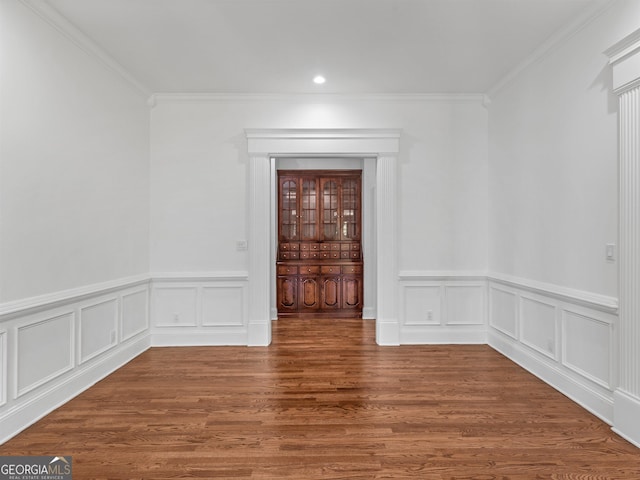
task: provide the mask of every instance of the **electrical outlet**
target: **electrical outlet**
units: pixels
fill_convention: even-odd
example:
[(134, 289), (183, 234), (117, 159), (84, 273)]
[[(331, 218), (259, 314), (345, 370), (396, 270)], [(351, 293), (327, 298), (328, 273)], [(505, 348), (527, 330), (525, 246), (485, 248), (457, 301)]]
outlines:
[(180, 319), (180, 317), (178, 313), (174, 313), (173, 316), (173, 322), (175, 323), (179, 323)]
[(430, 310), (427, 313), (427, 321), (432, 322), (433, 320), (433, 312), (434, 311)]

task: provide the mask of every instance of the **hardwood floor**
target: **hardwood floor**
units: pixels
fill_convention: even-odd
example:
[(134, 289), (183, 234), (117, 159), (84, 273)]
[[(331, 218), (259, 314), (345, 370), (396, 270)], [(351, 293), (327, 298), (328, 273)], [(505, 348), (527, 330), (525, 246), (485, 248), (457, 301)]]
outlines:
[(317, 479), (634, 479), (640, 478), (640, 450), (611, 432), (608, 426), (568, 399), (487, 346), (424, 346), (376, 347), (374, 340), (374, 322), (358, 320), (284, 320), (274, 323), (273, 345), (267, 348), (226, 347), (153, 348), (0, 447), (0, 455), (73, 455), (74, 479), (194, 478)]

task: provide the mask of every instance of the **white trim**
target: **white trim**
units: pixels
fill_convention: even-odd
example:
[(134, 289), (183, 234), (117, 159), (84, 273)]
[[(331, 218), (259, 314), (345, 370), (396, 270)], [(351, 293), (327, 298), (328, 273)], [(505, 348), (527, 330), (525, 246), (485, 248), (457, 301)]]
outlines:
[(400, 281), (456, 281), (460, 280), (469, 281), (487, 281), (487, 276), (486, 272), (478, 271), (412, 271), (406, 270), (399, 272), (398, 277)]
[(190, 282), (194, 281), (198, 282), (209, 281), (246, 281), (249, 277), (248, 272), (244, 271), (237, 271), (219, 272), (212, 271), (208, 272), (168, 272), (152, 273), (150, 277), (153, 283), (166, 282)]
[(249, 167), (249, 294), (251, 298), (248, 336), (250, 345), (265, 345), (271, 342), (271, 306), (270, 302), (271, 282), (271, 251), (273, 235), (269, 205), (273, 198), (272, 158), (295, 154), (311, 157), (358, 155), (366, 161), (376, 161), (376, 244), (378, 251), (386, 251), (386, 255), (377, 257), (377, 317), (376, 340), (382, 344), (397, 344), (399, 335), (396, 306), (397, 274), (396, 251), (394, 247), (396, 232), (394, 227), (397, 215), (397, 199), (395, 194), (397, 178), (397, 156), (399, 152), (401, 131), (396, 129), (246, 129)]
[(309, 93), (305, 94), (243, 93), (168, 93), (157, 92), (151, 97), (154, 105), (158, 103), (222, 102), (291, 101), (296, 101), (374, 102), (442, 102), (475, 103), (483, 104), (486, 100), (485, 95), (481, 93), (437, 94), (421, 94), (417, 93), (401, 94), (331, 94)]
[(134, 276), (112, 280), (101, 283), (84, 286), (72, 289), (55, 292), (0, 304), (0, 321), (4, 320), (8, 317), (13, 316), (18, 314), (22, 315), (26, 314), (30, 311), (34, 311), (46, 308), (48, 309), (68, 303), (81, 300), (83, 297), (94, 296), (98, 294), (106, 294), (113, 291), (146, 283), (150, 280), (149, 274), (142, 274)]
[(7, 403), (8, 379), (8, 345), (7, 340), (8, 334), (5, 329), (0, 329), (0, 408)]
[(61, 382), (57, 383), (49, 388), (44, 388), (31, 398), (12, 407), (0, 416), (0, 444), (10, 439), (54, 410), (72, 399), (124, 365), (148, 349), (150, 345), (148, 335), (111, 352), (104, 355), (102, 359), (92, 364), (90, 368), (81, 368), (71, 373)]
[[(76, 347), (74, 343), (76, 316), (75, 309), (67, 311), (64, 311), (51, 316), (24, 324), (16, 328), (14, 356), (14, 371), (13, 369), (15, 400), (65, 374), (73, 370), (75, 366), (75, 353)], [(30, 384), (21, 386), (20, 369), (20, 335), (21, 331), (25, 331), (58, 320), (66, 320), (68, 325), (69, 340), (69, 347), (67, 363), (56, 370), (43, 377), (36, 380)]]
[(500, 91), (513, 81), (523, 72), (531, 66), (549, 55), (557, 48), (575, 35), (606, 11), (617, 1), (615, 0), (597, 0), (586, 10), (573, 21), (556, 32), (543, 43), (539, 46), (527, 57), (492, 86), (487, 92), (487, 96), (491, 98), (495, 97)]
[(640, 50), (640, 29), (638, 29), (609, 48), (603, 53), (609, 57), (609, 63), (612, 65), (616, 64)]
[(614, 391), (614, 426), (612, 430), (619, 435), (640, 449), (640, 400), (635, 396), (628, 393), (621, 389)]
[(111, 56), (86, 35), (77, 28), (48, 3), (44, 1), (32, 0), (19, 0), (25, 5), (79, 48), (125, 80), (140, 93), (147, 97), (151, 96), (151, 90), (145, 86), (135, 78), (120, 64)]
[(617, 314), (618, 308), (618, 298), (560, 286), (534, 280), (525, 279), (504, 274), (496, 273), (491, 272), (487, 276), (487, 280), (500, 284), (517, 288), (530, 292), (552, 297), (560, 300), (581, 305), (608, 313)]
[(565, 370), (557, 363), (545, 356), (536, 354), (526, 346), (495, 330), (488, 332), (488, 345), (540, 379), (610, 425), (613, 420), (614, 402), (612, 393), (582, 380), (579, 376)]

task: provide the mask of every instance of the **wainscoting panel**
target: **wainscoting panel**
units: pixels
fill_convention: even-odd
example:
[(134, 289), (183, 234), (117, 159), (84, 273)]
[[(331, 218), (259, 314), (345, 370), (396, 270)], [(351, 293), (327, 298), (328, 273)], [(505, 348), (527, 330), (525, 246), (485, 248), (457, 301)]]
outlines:
[(403, 295), (401, 304), (404, 309), (402, 317), (402, 324), (411, 326), (426, 325), (439, 325), (441, 322), (441, 306), (443, 294), (443, 287), (439, 285), (405, 285), (403, 289)]
[(399, 277), (400, 321), (400, 344), (471, 343), (486, 343), (486, 282), (484, 277), (473, 274), (430, 272), (402, 272)]
[(554, 360), (557, 360), (557, 330), (558, 326), (557, 317), (557, 307), (553, 304), (549, 303), (538, 297), (531, 295), (520, 294), (520, 324), (521, 340), (523, 344)]
[[(149, 325), (147, 302), (149, 278), (145, 275), (22, 300), (0, 305), (0, 444), (62, 404), (68, 401), (150, 347), (150, 331), (142, 325)], [(120, 325), (129, 325), (126, 335), (119, 335)]]
[(512, 338), (516, 339), (518, 335), (518, 331), (517, 327), (519, 318), (518, 305), (518, 297), (515, 291), (506, 287), (494, 285), (489, 285), (490, 301), (490, 315), (489, 322), (491, 327)]
[(141, 333), (149, 330), (149, 294), (148, 287), (146, 286), (142, 289), (137, 288), (129, 291), (122, 292), (121, 306), (122, 310), (121, 317), (122, 322), (121, 329), (121, 341), (125, 341)]
[(491, 302), (488, 338), (491, 346), (525, 368), (611, 425), (613, 418), (613, 395), (615, 374), (615, 345), (613, 333), (617, 315), (614, 307), (616, 299), (529, 282), (495, 276), (488, 279)]
[(566, 367), (608, 389), (612, 389), (612, 370), (613, 358), (611, 358), (613, 334), (612, 335), (613, 324), (610, 319), (605, 316), (587, 312), (579, 313), (566, 307), (562, 313), (563, 363)]
[(0, 330), (0, 407), (6, 404), (7, 400), (8, 382), (8, 369), (7, 346), (7, 334), (6, 330)]
[(73, 342), (75, 312), (71, 311), (47, 318), (40, 319), (34, 318), (29, 319), (27, 324), (17, 328), (17, 361), (14, 365), (17, 369), (17, 398), (43, 384), (52, 380), (73, 369), (74, 365), (74, 353)]
[(486, 321), (486, 309), (485, 305), (486, 289), (485, 284), (459, 282), (448, 282), (445, 284), (446, 294), (446, 325), (485, 325)]
[(154, 286), (152, 293), (152, 318), (155, 326), (176, 328), (193, 326), (197, 326), (197, 310), (198, 286), (172, 285), (167, 285), (165, 286)]
[(152, 346), (222, 345), (248, 345), (248, 281), (247, 274), (243, 272), (172, 275), (154, 275), (151, 292)]
[(203, 326), (228, 326), (241, 327), (247, 324), (244, 305), (244, 299), (245, 289), (243, 285), (235, 285), (223, 283), (215, 286), (204, 286), (202, 289), (202, 322)]
[(110, 298), (96, 303), (85, 306), (79, 307), (79, 330), (80, 334), (79, 347), (79, 363), (82, 364), (89, 360), (114, 347), (117, 343), (118, 311), (118, 298)]

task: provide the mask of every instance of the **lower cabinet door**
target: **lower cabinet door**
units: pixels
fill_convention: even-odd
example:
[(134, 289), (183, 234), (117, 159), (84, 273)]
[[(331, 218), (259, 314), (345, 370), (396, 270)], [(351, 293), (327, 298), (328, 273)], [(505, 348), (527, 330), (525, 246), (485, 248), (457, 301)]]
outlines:
[(322, 304), (321, 308), (325, 310), (340, 309), (341, 305), (340, 296), (341, 298), (340, 285), (340, 276), (322, 277), (322, 290), (321, 294), (322, 300)]
[(298, 294), (298, 279), (294, 275), (289, 277), (278, 277), (277, 280), (278, 283), (277, 288), (277, 294), (278, 312), (285, 313), (292, 312), (296, 312), (298, 308), (298, 304), (297, 300)]
[(344, 277), (342, 281), (342, 302), (343, 308), (361, 308), (362, 304), (362, 282), (361, 278), (355, 277)]
[(320, 289), (317, 277), (300, 277), (299, 282), (299, 293), (298, 312), (303, 313), (316, 310), (320, 308)]

